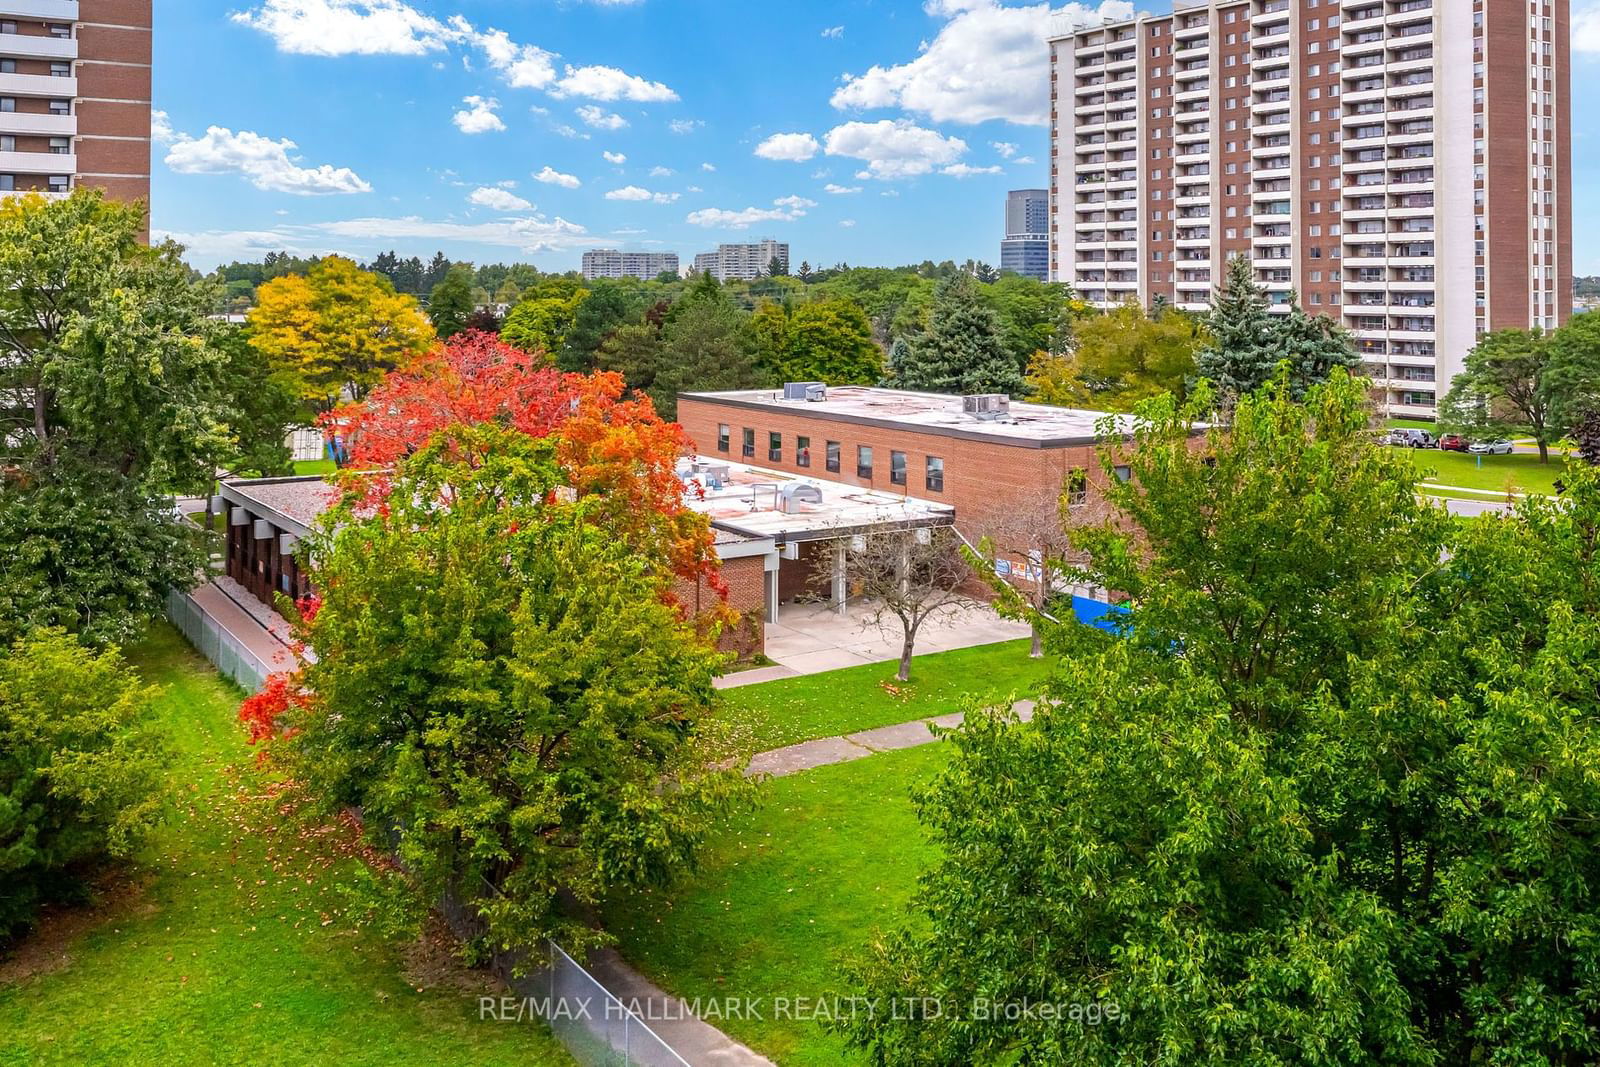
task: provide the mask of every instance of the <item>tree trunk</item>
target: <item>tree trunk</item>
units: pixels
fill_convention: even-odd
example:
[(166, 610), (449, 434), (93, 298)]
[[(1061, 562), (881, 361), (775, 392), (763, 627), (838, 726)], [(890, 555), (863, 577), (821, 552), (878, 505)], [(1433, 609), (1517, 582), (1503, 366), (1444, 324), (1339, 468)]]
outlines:
[(1042, 636), (1037, 623), (1031, 624), (1031, 641), (1030, 658), (1037, 659), (1042, 658), (1043, 654), (1042, 647)]
[(905, 683), (910, 681), (911, 664), (913, 656), (914, 643), (915, 639), (914, 632), (908, 630), (905, 634), (899, 664), (897, 678), (900, 682)]
[(1541, 463), (1548, 464), (1550, 460), (1549, 451), (1549, 446), (1545, 439), (1541, 436), (1537, 440), (1541, 459)]

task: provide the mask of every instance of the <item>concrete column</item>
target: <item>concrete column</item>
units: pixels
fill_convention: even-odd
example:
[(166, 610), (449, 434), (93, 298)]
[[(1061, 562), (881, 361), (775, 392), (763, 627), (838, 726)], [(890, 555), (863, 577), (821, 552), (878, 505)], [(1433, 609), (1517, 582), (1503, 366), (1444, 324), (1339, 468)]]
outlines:
[(842, 538), (834, 543), (833, 578), (833, 604), (835, 612), (841, 616), (847, 615), (847, 603), (848, 589), (846, 564), (848, 545)]

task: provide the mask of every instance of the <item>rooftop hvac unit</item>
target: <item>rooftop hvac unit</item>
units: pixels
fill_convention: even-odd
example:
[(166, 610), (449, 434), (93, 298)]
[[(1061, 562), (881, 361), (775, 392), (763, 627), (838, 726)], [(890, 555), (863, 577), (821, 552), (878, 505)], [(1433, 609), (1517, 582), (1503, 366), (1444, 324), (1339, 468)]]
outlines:
[(798, 513), (802, 505), (807, 503), (821, 506), (823, 502), (823, 494), (817, 486), (802, 482), (792, 482), (783, 486), (780, 492), (780, 508), (783, 513), (790, 514)]
[(784, 384), (783, 399), (787, 401), (804, 401), (817, 402), (826, 398), (826, 384), (819, 382), (793, 382)]
[(1006, 417), (1009, 413), (1010, 397), (1005, 394), (977, 394), (963, 397), (963, 413), (979, 419), (995, 420)]

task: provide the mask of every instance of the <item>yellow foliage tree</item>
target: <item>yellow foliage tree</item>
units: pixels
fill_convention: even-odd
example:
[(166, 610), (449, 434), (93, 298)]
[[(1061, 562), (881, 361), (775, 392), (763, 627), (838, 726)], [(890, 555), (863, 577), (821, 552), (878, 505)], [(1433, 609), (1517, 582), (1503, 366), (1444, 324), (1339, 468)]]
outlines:
[(320, 261), (305, 275), (287, 275), (262, 285), (248, 319), (250, 343), (261, 352), (273, 369), (306, 405), (318, 412), (329, 412), (346, 397), (359, 400), (391, 369), (429, 348), (436, 336), (432, 324), (411, 296), (397, 293), (387, 277), (362, 270), (349, 260), (333, 255)]
[(1169, 391), (1182, 399), (1189, 381), (1196, 373), (1195, 353), (1208, 339), (1203, 326), (1195, 317), (1168, 307), (1148, 313), (1132, 300), (1103, 313), (1079, 319), (1075, 325), (1073, 350), (1064, 354), (1038, 352), (1029, 364), (1027, 382), (1035, 399), (1043, 403), (1129, 412), (1138, 401)]

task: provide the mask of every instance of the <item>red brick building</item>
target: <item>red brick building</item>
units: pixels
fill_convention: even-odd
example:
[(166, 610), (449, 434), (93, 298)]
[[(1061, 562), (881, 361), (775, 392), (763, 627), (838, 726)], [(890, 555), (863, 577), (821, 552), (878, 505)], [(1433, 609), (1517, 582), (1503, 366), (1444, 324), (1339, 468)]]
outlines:
[(1086, 507), (1103, 476), (1095, 448), (1105, 413), (1012, 402), (999, 398), (969, 398), (865, 387), (811, 388), (809, 400), (804, 389), (791, 390), (798, 398), (786, 399), (784, 390), (682, 394), (678, 402), (678, 418), (701, 454), (760, 466), (792, 475), (833, 481), (952, 506), (956, 528), (972, 543), (993, 534), (1000, 519), (1022, 507), (1050, 506), (1075, 487)]

